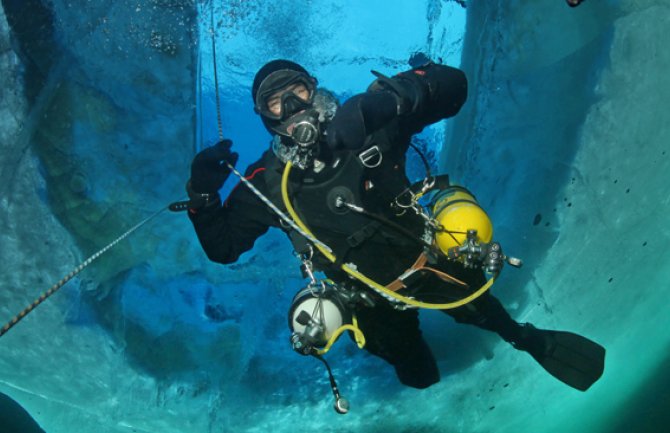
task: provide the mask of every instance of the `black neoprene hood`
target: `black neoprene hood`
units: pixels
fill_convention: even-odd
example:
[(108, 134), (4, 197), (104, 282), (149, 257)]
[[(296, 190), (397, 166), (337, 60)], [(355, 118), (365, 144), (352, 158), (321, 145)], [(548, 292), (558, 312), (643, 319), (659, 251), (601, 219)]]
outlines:
[(281, 70), (291, 70), (305, 74), (305, 76), (310, 77), (309, 73), (300, 65), (292, 61), (281, 59), (276, 59), (267, 63), (259, 69), (254, 78), (252, 89), (252, 98), (255, 104), (257, 94), (261, 84), (265, 78), (266, 78), (274, 72)]

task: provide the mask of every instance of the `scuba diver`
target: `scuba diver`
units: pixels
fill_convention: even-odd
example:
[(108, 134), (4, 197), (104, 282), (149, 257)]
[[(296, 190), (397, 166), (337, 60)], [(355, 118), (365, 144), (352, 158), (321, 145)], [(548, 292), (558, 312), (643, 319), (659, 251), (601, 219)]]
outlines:
[[(432, 351), (421, 334), (418, 311), (369, 287), (383, 287), (406, 298), (432, 302), (450, 302), (471, 294), (487, 283), (486, 275), (498, 273), (506, 259), (498, 243), (492, 243), (485, 224), (456, 238), (453, 233), (442, 234), (451, 244), (439, 252), (434, 239), (427, 239), (427, 220), (412, 204), (412, 197), (420, 195), (405, 175), (405, 160), (412, 136), (431, 124), (457, 114), (467, 98), (467, 79), (461, 70), (429, 61), (390, 78), (373, 71), (376, 78), (365, 92), (355, 95), (340, 106), (333, 93), (317, 85), (317, 80), (297, 63), (280, 59), (267, 62), (255, 75), (251, 92), (255, 111), (273, 137), (269, 148), (246, 171), (243, 181), (256, 188), (235, 187), (224, 202), (218, 193), (238, 158), (227, 139), (199, 152), (191, 163), (191, 176), (186, 187), (189, 196), (188, 215), (208, 259), (223, 264), (232, 263), (272, 226), (286, 232), (303, 263), (303, 274), (314, 280), (316, 270), (328, 277), (329, 305), (345, 316), (353, 316), (366, 341), (363, 349), (393, 365), (400, 383), (416, 388), (427, 388), (441, 379)], [(458, 321), (494, 332), (517, 349), (528, 353), (549, 373), (574, 388), (585, 391), (603, 374), (605, 348), (574, 333), (539, 329), (528, 323), (518, 324), (488, 290), (460, 307), (441, 310)], [(466, 189), (450, 185), (444, 175), (435, 177), (430, 185), (421, 182), (419, 189), (439, 188), (462, 198), (455, 201), (474, 201)], [(304, 330), (319, 327), (319, 317), (304, 315), (306, 309), (289, 317), (291, 328)], [(294, 332), (294, 349), (305, 355), (314, 351), (302, 334)], [(270, 210), (271, 205), (291, 214), (304, 230), (297, 230)], [(311, 288), (296, 295), (303, 300), (314, 295)], [(253, 189), (258, 190), (267, 200), (260, 199)]]

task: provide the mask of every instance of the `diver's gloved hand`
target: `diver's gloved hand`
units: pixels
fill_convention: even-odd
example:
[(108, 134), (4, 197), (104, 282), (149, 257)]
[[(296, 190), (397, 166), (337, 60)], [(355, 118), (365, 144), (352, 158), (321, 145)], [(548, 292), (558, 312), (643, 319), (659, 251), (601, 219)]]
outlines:
[(503, 266), (505, 257), (502, 251), (500, 244), (496, 242), (493, 242), (488, 245), (486, 249), (486, 253), (482, 261), (482, 267), (486, 272), (494, 274), (500, 272)]
[(191, 165), (191, 171), (190, 188), (193, 192), (201, 194), (216, 194), (223, 185), (230, 173), (230, 170), (225, 163), (226, 162), (234, 166), (238, 159), (238, 154), (231, 151), (232, 141), (225, 139), (199, 152), (194, 158)]
[(377, 72), (372, 72), (378, 77), (368, 88), (369, 92), (384, 91), (393, 93), (397, 98), (397, 111), (400, 116), (420, 116), (422, 125), (430, 124), (457, 114), (467, 99), (467, 78), (462, 70), (440, 64), (428, 63), (389, 78)]
[(337, 111), (326, 132), (328, 146), (333, 150), (339, 150), (343, 149), (356, 150), (363, 147), (367, 136), (385, 125), (397, 116), (397, 107), (396, 98), (391, 92), (367, 92), (355, 96), (346, 101)]

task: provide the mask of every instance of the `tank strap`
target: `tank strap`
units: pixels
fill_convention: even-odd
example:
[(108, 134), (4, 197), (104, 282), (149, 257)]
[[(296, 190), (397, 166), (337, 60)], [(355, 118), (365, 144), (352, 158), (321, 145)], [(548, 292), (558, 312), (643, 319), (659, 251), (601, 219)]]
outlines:
[(444, 272), (438, 270), (434, 268), (425, 266), (428, 261), (428, 257), (425, 253), (421, 253), (413, 265), (402, 274), (395, 280), (384, 287), (394, 292), (407, 287), (422, 277), (424, 271), (433, 273), (446, 282), (456, 284), (465, 288), (469, 288), (468, 284)]

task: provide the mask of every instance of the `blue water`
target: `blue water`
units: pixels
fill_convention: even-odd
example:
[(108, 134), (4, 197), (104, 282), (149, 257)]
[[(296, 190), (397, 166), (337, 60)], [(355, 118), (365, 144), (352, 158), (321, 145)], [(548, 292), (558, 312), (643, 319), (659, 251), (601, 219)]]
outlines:
[[(407, 68), (416, 52), (465, 70), (469, 81), (469, 100), (457, 117), (427, 128), (416, 140), (426, 151), (432, 168), (471, 188), (494, 221), (496, 236), (508, 253), (525, 259), (522, 270), (506, 269), (493, 289), (515, 318), (544, 327), (574, 331), (599, 341), (609, 350), (604, 377), (585, 394), (571, 389), (547, 375), (529, 356), (513, 350), (490, 333), (454, 323), (439, 313), (421, 312), (422, 328), (435, 353), (443, 380), (425, 391), (400, 386), (391, 367), (344, 339), (327, 355), (343, 394), (353, 405), (348, 415), (336, 415), (323, 365), (291, 351), (286, 316), (293, 294), (304, 285), (289, 244), (281, 233), (272, 230), (234, 265), (222, 266), (207, 261), (184, 214), (162, 213), (102, 256), (0, 339), (0, 392), (22, 405), (46, 432), (155, 432), (408, 432), (665, 432), (668, 401), (668, 355), (670, 233), (667, 229), (670, 125), (667, 37), (670, 9), (668, 1), (589, 0), (574, 10), (559, 0), (468, 1), (466, 10), (458, 2), (441, 0), (349, 2), (330, 0), (296, 2), (159, 0), (3, 1), (0, 18), (1, 136), (0, 321), (5, 322), (91, 255), (155, 211), (182, 197), (193, 154), (218, 140), (219, 115), (223, 134), (233, 140), (241, 170), (267, 148), (270, 138), (252, 108), (250, 88), (255, 71), (271, 58), (287, 58), (300, 62), (343, 101), (372, 82), (371, 69), (390, 75)], [(28, 416), (3, 397), (0, 418), (29, 426)], [(408, 174), (415, 180), (424, 174), (418, 156), (408, 153)], [(215, 103), (214, 46), (220, 104)], [(223, 189), (224, 194), (237, 184), (231, 177)], [(6, 421), (0, 432), (14, 432)]]

